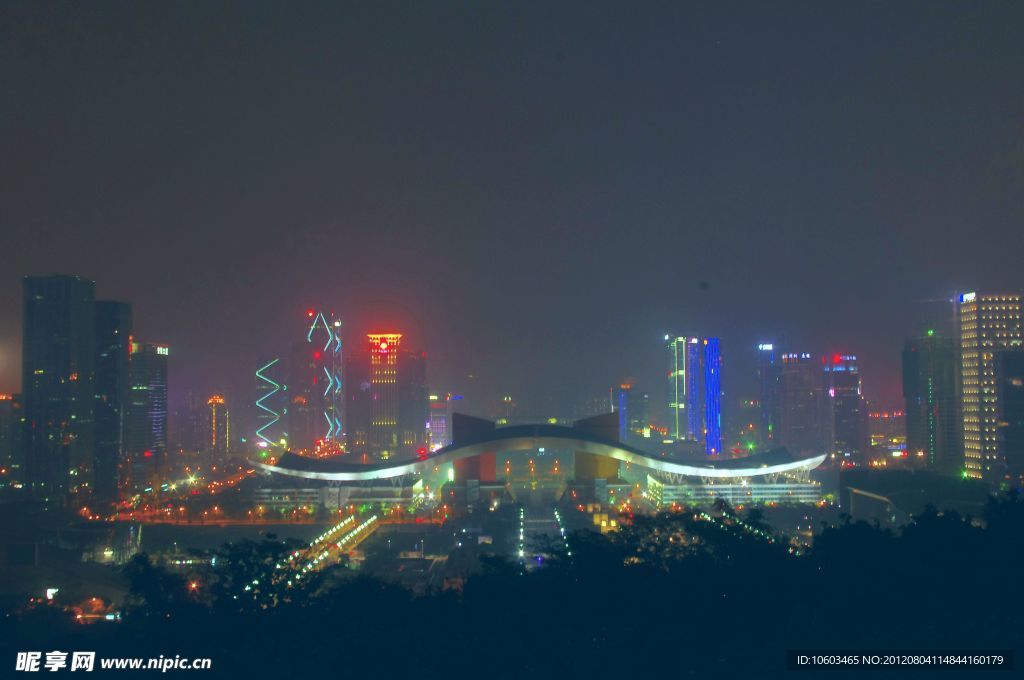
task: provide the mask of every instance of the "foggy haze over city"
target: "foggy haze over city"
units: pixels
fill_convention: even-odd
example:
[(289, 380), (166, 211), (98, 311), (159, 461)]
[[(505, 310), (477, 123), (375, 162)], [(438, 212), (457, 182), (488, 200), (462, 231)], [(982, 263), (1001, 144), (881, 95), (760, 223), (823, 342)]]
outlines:
[[(447, 6), (394, 10), (387, 3), (373, 7), (247, 5), (240, 13), (195, 4), (182, 8), (6, 5), (2, 10), (2, 87), (8, 93), (3, 127), (3, 286), (13, 292), (24, 274), (75, 273), (97, 281), (99, 297), (131, 301), (141, 335), (172, 345), (172, 400), (184, 384), (249, 397), (252, 364), (289, 334), (307, 305), (334, 309), (352, 339), (369, 330), (398, 330), (427, 355), (431, 384), (478, 397), (466, 405), (483, 413), (505, 392), (527, 404), (551, 400), (559, 412), (629, 376), (654, 394), (664, 374), (658, 342), (665, 332), (717, 333), (723, 340), (727, 399), (751, 388), (755, 343), (772, 340), (813, 352), (847, 351), (861, 355), (867, 398), (885, 407), (900, 403), (899, 340), (952, 310), (918, 300), (950, 299), (958, 289), (1013, 286), (1022, 239), (1020, 42), (1012, 3), (971, 7), (954, 3), (875, 5), (872, 12), (809, 5), (720, 7), (586, 5), (549, 7)], [(20, 298), (0, 297), (0, 389), (19, 390)], [(967, 236), (1003, 245), (978, 258), (961, 246)]]

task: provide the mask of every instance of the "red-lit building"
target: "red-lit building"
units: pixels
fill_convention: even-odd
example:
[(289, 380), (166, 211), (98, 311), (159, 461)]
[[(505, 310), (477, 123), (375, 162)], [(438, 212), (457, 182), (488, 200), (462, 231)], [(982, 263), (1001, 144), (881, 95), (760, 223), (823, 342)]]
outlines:
[(404, 350), (401, 346), (402, 335), (398, 333), (372, 333), (367, 336), (364, 352), (350, 357), (346, 364), (346, 380), (349, 386), (346, 401), (346, 412), (349, 449), (355, 453), (377, 460), (398, 457), (410, 457), (429, 447), (427, 423), (429, 419), (429, 398), (425, 377), (425, 355)]

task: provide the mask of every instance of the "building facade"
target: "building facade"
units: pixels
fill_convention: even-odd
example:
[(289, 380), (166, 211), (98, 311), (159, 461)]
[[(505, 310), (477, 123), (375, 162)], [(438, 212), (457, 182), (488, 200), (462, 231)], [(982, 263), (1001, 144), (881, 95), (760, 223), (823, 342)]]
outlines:
[[(380, 460), (411, 456), (428, 450), (433, 444), (427, 429), (432, 417), (430, 396), (426, 385), (425, 354), (406, 351), (401, 345), (402, 335), (398, 333), (374, 333), (368, 335), (363, 352), (347, 357), (344, 373), (349, 386), (346, 397), (347, 439), (350, 450), (362, 458)], [(443, 427), (439, 417), (438, 427)]]
[(850, 461), (856, 464), (865, 464), (869, 445), (867, 421), (868, 416), (862, 392), (862, 386), (857, 356), (839, 353), (822, 357), (824, 381), (824, 393), (827, 398), (826, 430), (830, 444), (831, 452), (836, 455), (836, 459)]
[(120, 469), (126, 457), (126, 416), (130, 392), (130, 360), (132, 325), (132, 309), (128, 303), (109, 301), (97, 301), (95, 305), (95, 345), (96, 351), (95, 370), (95, 456), (94, 495), (97, 500), (108, 502), (117, 501)]
[(719, 339), (702, 337), (667, 335), (665, 339), (668, 361), (668, 394), (669, 436), (676, 441), (704, 443), (705, 452), (709, 455), (719, 454), (723, 451), (721, 424), (721, 357)]
[(127, 413), (126, 444), (127, 461), (122, 470), (136, 488), (143, 486), (167, 460), (168, 448), (168, 373), (169, 347), (165, 344), (133, 342), (131, 346), (130, 370), (131, 387)]
[(25, 277), (23, 284), (23, 347), (22, 382), (25, 421), (23, 439), (27, 481), (37, 498), (49, 503), (60, 504), (65, 502), (69, 493), (87, 492), (91, 489), (94, 467), (93, 431), (95, 362), (95, 283), (76, 276)]
[(759, 428), (759, 439), (762, 446), (768, 448), (774, 444), (779, 426), (779, 388), (781, 377), (781, 367), (774, 343), (759, 343), (757, 347), (757, 363), (760, 417)]
[(830, 440), (827, 425), (827, 414), (820, 363), (808, 352), (788, 352), (780, 355), (781, 365), (778, 396), (779, 420), (777, 443), (796, 453), (820, 453), (826, 451)]
[(997, 354), (1003, 351), (1021, 349), (1024, 344), (1021, 297), (1020, 293), (987, 293), (971, 292), (960, 295), (957, 302), (960, 354), (960, 402), (964, 455), (964, 476), (994, 482), (1001, 479), (1006, 469), (1006, 460), (999, 443), (999, 419), (1000, 407), (997, 390), (996, 363)]
[(957, 394), (957, 375), (958, 353), (954, 339), (939, 336), (931, 329), (922, 336), (905, 342), (902, 359), (907, 447), (908, 455), (913, 458), (922, 457), (927, 466), (939, 472), (957, 474), (963, 470), (963, 440), (960, 434)]
[(1021, 489), (1024, 484), (1024, 349), (1000, 352), (996, 357), (996, 390), (998, 409), (997, 441), (999, 449), (999, 460), (1004, 469), (1009, 487)]

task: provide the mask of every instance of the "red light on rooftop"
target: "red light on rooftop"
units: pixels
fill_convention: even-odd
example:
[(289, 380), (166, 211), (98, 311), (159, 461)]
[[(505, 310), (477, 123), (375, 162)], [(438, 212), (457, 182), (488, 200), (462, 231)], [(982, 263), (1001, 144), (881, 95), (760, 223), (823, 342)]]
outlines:
[(143, 453), (143, 457), (147, 458), (151, 458), (153, 455), (152, 451), (148, 450)]
[(308, 318), (312, 318), (316, 312), (312, 309), (307, 309), (306, 314)]
[(834, 354), (832, 358), (832, 361), (833, 365), (838, 365), (842, 360), (842, 356), (839, 354)]
[(313, 356), (314, 360), (320, 360), (323, 354), (319, 351), (314, 351)]

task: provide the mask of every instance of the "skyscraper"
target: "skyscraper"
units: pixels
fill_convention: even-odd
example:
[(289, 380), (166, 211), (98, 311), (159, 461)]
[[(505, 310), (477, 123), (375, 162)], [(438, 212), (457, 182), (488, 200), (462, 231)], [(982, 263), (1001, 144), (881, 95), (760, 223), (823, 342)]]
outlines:
[(125, 459), (125, 417), (130, 391), (130, 351), (132, 327), (132, 307), (127, 303), (108, 301), (96, 301), (95, 306), (95, 346), (96, 350), (95, 377), (95, 472), (94, 494), (97, 499), (103, 501), (116, 501), (118, 494), (119, 470)]
[(778, 393), (779, 401), (779, 426), (776, 441), (797, 454), (822, 454), (828, 447), (826, 405), (823, 393), (823, 383), (820, 365), (809, 352), (793, 353), (781, 354), (780, 388)]
[(95, 350), (95, 283), (76, 276), (25, 277), (23, 284), (24, 302), (22, 379), (25, 419), (24, 446), (26, 461), (26, 479), (38, 497), (47, 502), (63, 503), (67, 493), (90, 489), (93, 473), (93, 433)]
[(907, 452), (913, 459), (922, 453), (927, 466), (946, 473), (960, 473), (963, 463), (963, 441), (959, 434), (956, 385), (958, 355), (955, 343), (952, 339), (936, 335), (935, 330), (929, 330), (921, 337), (906, 341), (903, 352), (903, 393), (905, 400)]
[(256, 409), (256, 418), (255, 443), (262, 449), (265, 455), (270, 447), (277, 445), (283, 440), (287, 443), (287, 387), (283, 362), (277, 357), (262, 360), (255, 373)]
[(306, 314), (308, 326), (303, 338), (294, 344), (290, 358), (287, 384), (288, 446), (293, 450), (314, 449), (320, 442), (330, 441), (343, 442), (344, 427), (342, 422), (344, 397), (341, 321), (329, 313), (308, 309)]
[(635, 443), (644, 438), (644, 432), (648, 425), (648, 395), (636, 389), (632, 382), (625, 382), (612, 389), (612, 407), (618, 416), (619, 441), (630, 443)]
[(998, 443), (1000, 455), (1000, 462), (1003, 466), (1011, 487), (1020, 488), (1024, 482), (1024, 349), (1020, 350), (1009, 350), (998, 353), (996, 359), (996, 394), (999, 407), (998, 416)]
[(0, 475), (0, 488), (8, 487), (23, 481), (23, 452), (22, 448), (23, 412), (22, 404), (20, 395), (0, 394), (0, 467), (3, 471)]
[(230, 436), (230, 414), (224, 397), (220, 395), (213, 395), (207, 401), (206, 451), (211, 462), (218, 463), (223, 463), (226, 459), (229, 452)]
[(374, 333), (367, 336), (364, 352), (349, 356), (345, 363), (345, 378), (349, 386), (346, 397), (347, 437), (350, 449), (357, 455), (384, 459), (414, 454), (431, 446), (427, 424), (431, 417), (430, 399), (426, 385), (425, 354), (405, 351), (401, 346), (402, 335), (397, 333)]
[(393, 456), (398, 450), (400, 441), (398, 430), (399, 404), (398, 370), (399, 366), (399, 352), (402, 335), (397, 333), (376, 333), (367, 335), (370, 364), (370, 381), (372, 392), (370, 403), (369, 447), (378, 455), (384, 458)]
[(427, 435), (427, 423), (429, 419), (429, 395), (426, 383), (426, 354), (403, 351), (398, 356), (398, 374), (397, 378), (398, 408), (399, 453), (408, 454), (426, 450), (429, 443)]
[(429, 395), (429, 449), (433, 451), (451, 444), (452, 395), (448, 393), (440, 395), (434, 394)]
[(721, 418), (721, 359), (720, 346), (718, 338), (705, 338), (703, 342), (703, 358), (704, 378), (703, 383), (704, 409), (704, 426), (703, 431), (705, 446), (705, 454), (710, 455), (722, 454), (723, 448)]
[(669, 392), (668, 399), (669, 421), (669, 434), (674, 440), (704, 443), (706, 453), (710, 455), (722, 452), (721, 418), (721, 359), (718, 339), (665, 335), (669, 364)]
[(768, 447), (775, 441), (779, 422), (779, 388), (781, 377), (781, 366), (773, 343), (762, 343), (757, 346), (758, 353), (757, 360), (759, 391), (760, 421), (759, 426), (761, 445)]
[(857, 357), (853, 355), (843, 354), (822, 357), (825, 394), (827, 398), (826, 428), (831, 446), (831, 451), (837, 458), (863, 464), (868, 448), (867, 417)]
[(1021, 295), (1017, 293), (986, 293), (970, 292), (959, 296), (957, 304), (960, 352), (961, 412), (964, 447), (964, 476), (994, 481), (1001, 478), (1006, 466), (1005, 454), (1000, 450), (998, 426), (1000, 407), (997, 391), (996, 356), (1000, 351), (1020, 349), (1023, 345)]
[(169, 346), (162, 344), (133, 342), (131, 346), (130, 369), (131, 383), (126, 434), (126, 446), (132, 483), (137, 487), (147, 480), (166, 460), (167, 453), (168, 399), (167, 373), (169, 353)]

